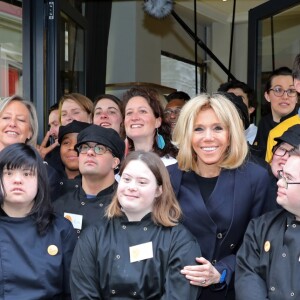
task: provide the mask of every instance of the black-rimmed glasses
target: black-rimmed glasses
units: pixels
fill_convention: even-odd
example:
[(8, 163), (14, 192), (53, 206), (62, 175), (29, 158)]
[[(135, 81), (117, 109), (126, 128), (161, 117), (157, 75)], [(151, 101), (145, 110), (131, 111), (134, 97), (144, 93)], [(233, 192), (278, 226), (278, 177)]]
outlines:
[(282, 147), (279, 147), (274, 151), (274, 155), (282, 157), (286, 155), (287, 152), (288, 154), (294, 150), (294, 148), (293, 148), (289, 150), (286, 149)]
[(274, 95), (278, 97), (280, 97), (284, 95), (284, 93), (287, 93), (287, 96), (292, 97), (293, 97), (297, 95), (297, 91), (294, 89), (290, 89), (284, 90), (283, 88), (279, 87), (273, 87), (275, 88), (270, 88), (269, 91), (273, 91)]
[(96, 155), (102, 155), (106, 153), (108, 150), (111, 154), (112, 152), (113, 151), (109, 148), (105, 146), (97, 144), (93, 146), (92, 147), (89, 143), (82, 144), (77, 147), (78, 152), (82, 154), (86, 154), (92, 148)]
[(287, 189), (288, 189), (288, 185), (291, 184), (300, 184), (300, 182), (288, 182), (288, 180), (284, 175), (283, 170), (280, 170), (276, 173), (278, 173), (278, 180), (281, 180), (282, 179), (284, 184), (284, 188)]

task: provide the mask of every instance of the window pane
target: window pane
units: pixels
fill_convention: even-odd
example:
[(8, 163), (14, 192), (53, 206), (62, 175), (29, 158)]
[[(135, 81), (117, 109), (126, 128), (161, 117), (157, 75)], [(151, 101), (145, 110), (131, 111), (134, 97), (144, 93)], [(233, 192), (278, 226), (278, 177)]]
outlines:
[(85, 2), (84, 4), (82, 0), (66, 0), (66, 2), (67, 2), (72, 6), (78, 10), (84, 17), (85, 14)]
[(61, 38), (61, 64), (61, 80), (62, 94), (74, 92), (85, 93), (84, 86), (85, 88), (85, 76), (84, 55), (85, 57), (84, 48), (84, 30), (80, 27), (74, 21), (64, 14), (62, 12), (61, 17), (61, 30), (60, 34)]
[[(1, 98), (10, 96), (16, 94), (22, 95), (22, 71), (23, 67), (22, 62), (22, 7), (1, 1), (0, 2), (0, 73), (0, 96)], [(21, 0), (17, 2), (21, 4)]]
[(270, 18), (264, 19), (259, 22), (260, 30), (259, 29), (260, 34), (258, 38), (258, 43), (260, 46), (258, 54), (257, 79), (258, 103), (261, 103), (261, 114), (263, 115), (268, 112), (269, 105), (264, 99), (264, 85), (271, 72), (275, 69), (284, 66), (291, 68), (295, 57), (300, 51), (300, 35), (299, 37), (300, 27), (299, 21), (300, 13), (300, 4), (279, 14), (273, 16), (273, 19)]
[[(162, 54), (161, 57), (161, 84), (175, 89), (178, 91), (184, 91), (192, 98), (196, 95), (195, 75), (195, 67), (193, 63), (189, 62), (172, 55), (167, 56)], [(198, 93), (202, 90), (206, 90), (205, 81), (205, 77), (204, 73), (205, 69), (205, 65), (200, 65), (197, 69), (198, 73), (197, 77), (198, 81)]]

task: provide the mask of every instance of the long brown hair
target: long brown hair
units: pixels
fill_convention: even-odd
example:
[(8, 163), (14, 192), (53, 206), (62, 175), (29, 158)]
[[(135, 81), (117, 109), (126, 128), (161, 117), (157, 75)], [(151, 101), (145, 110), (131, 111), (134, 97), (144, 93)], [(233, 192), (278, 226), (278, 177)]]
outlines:
[[(164, 155), (169, 155), (175, 158), (177, 155), (177, 148), (172, 144), (171, 139), (171, 130), (169, 124), (165, 120), (164, 114), (163, 112), (163, 108), (160, 102), (158, 93), (155, 89), (139, 87), (129, 89), (123, 96), (124, 120), (126, 117), (126, 107), (128, 103), (131, 98), (139, 96), (144, 98), (147, 102), (152, 110), (155, 118), (161, 118), (161, 126), (156, 129), (158, 133), (163, 136), (165, 142), (165, 146), (162, 150), (158, 147), (156, 139), (154, 137), (153, 144), (153, 151), (161, 157), (166, 156)], [(128, 136), (127, 138), (128, 142), (130, 151), (134, 151), (134, 145), (132, 140)]]
[[(152, 219), (156, 224), (168, 227), (175, 226), (178, 222), (181, 215), (181, 210), (178, 203), (173, 190), (168, 172), (166, 168), (161, 160), (158, 155), (152, 152), (138, 151), (130, 152), (122, 164), (120, 170), (120, 174), (122, 177), (122, 174), (127, 165), (132, 161), (137, 160), (144, 162), (153, 174), (156, 179), (157, 185), (161, 187), (162, 191), (161, 195), (154, 200), (152, 214)], [(115, 193), (111, 203), (108, 207), (106, 213), (106, 217), (111, 218), (124, 215), (117, 197), (117, 193)]]

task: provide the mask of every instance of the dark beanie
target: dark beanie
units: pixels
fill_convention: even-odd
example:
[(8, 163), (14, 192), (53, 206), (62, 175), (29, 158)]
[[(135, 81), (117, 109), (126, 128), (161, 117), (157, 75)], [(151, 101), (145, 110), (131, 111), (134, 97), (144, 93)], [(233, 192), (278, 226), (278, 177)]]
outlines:
[(85, 122), (81, 122), (76, 120), (73, 120), (72, 122), (64, 126), (60, 126), (59, 128), (58, 139), (60, 145), (64, 136), (65, 135), (71, 133), (79, 133), (84, 129), (91, 125), (91, 124)]
[(96, 125), (93, 124), (88, 127), (80, 132), (77, 138), (77, 144), (75, 145), (75, 149), (83, 143), (92, 142), (102, 145), (106, 146), (106, 147), (110, 148), (114, 156), (118, 157), (120, 160), (123, 158), (125, 149), (125, 145), (124, 141), (120, 138), (119, 134), (113, 129), (111, 128), (106, 128)]
[(287, 143), (293, 146), (294, 147), (298, 147), (300, 144), (300, 124), (296, 124), (288, 128), (281, 136), (274, 139), (274, 140), (278, 142), (277, 145), (283, 142)]
[(250, 125), (249, 114), (248, 109), (241, 96), (238, 96), (233, 93), (223, 92), (222, 95), (223, 95), (233, 103), (238, 111), (241, 119), (242, 119), (244, 127), (244, 129), (247, 129)]

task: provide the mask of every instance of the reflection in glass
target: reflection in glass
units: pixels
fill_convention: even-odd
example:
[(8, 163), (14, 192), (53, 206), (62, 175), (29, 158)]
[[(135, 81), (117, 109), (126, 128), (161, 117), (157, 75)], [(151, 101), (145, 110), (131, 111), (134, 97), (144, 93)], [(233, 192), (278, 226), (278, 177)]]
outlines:
[[(186, 60), (174, 55), (169, 54), (165, 52), (161, 56), (161, 84), (175, 89), (179, 91), (183, 91), (187, 93), (190, 97), (194, 97), (196, 95), (195, 78), (195, 67), (193, 62)], [(200, 64), (197, 68), (198, 76), (198, 88), (199, 92), (206, 90), (206, 80), (205, 76), (206, 70), (206, 64)]]
[(62, 94), (74, 92), (84, 93), (85, 68), (84, 63), (84, 30), (80, 27), (74, 21), (64, 14), (62, 12), (61, 17), (61, 29), (60, 33), (61, 41), (61, 54), (60, 56), (62, 61), (60, 62), (61, 70), (61, 82)]
[(266, 80), (271, 72), (275, 69), (284, 66), (291, 68), (295, 57), (300, 51), (300, 25), (299, 21), (300, 13), (300, 4), (279, 14), (275, 15), (271, 18), (264, 19), (259, 22), (259, 32), (260, 32), (258, 40), (259, 49), (258, 53), (257, 82), (258, 102), (262, 104), (262, 116), (265, 112), (265, 106), (266, 102), (263, 95), (264, 85)]
[(1, 1), (0, 6), (0, 97), (2, 98), (17, 94), (22, 95), (22, 71), (23, 67), (22, 60), (22, 8), (11, 4), (7, 3)]
[(85, 4), (83, 0), (66, 0), (66, 2), (67, 2), (72, 6), (78, 10), (84, 17), (85, 13)]

